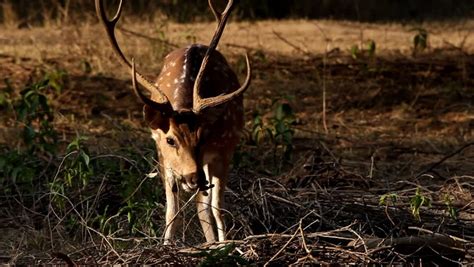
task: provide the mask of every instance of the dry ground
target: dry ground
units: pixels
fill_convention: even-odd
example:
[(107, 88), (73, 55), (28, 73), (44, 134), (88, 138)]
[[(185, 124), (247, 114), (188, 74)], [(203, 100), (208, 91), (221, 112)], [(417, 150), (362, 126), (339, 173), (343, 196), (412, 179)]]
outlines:
[[(271, 152), (268, 146), (256, 147), (248, 140), (243, 142), (242, 150), (255, 165), (246, 164), (233, 168), (226, 207), (233, 212), (227, 219), (233, 223), (228, 238), (237, 239), (235, 253), (259, 265), (271, 260), (273, 264), (347, 262), (385, 262), (407, 260), (414, 263), (419, 256), (428, 264), (430, 260), (471, 262), (473, 258), (474, 219), (472, 192), (474, 181), (474, 56), (473, 21), (434, 23), (420, 25), (380, 24), (362, 24), (350, 22), (292, 20), (231, 23), (227, 29), (220, 45), (221, 50), (237, 70), (241, 70), (241, 55), (246, 49), (250, 54), (255, 68), (253, 85), (246, 94), (246, 115), (249, 132), (255, 111), (269, 118), (275, 101), (289, 102), (296, 116), (292, 163), (285, 165), (281, 173), (275, 174), (265, 157)], [(116, 62), (101, 27), (94, 25), (14, 30), (0, 27), (0, 77), (9, 79), (17, 90), (43, 70), (64, 69), (68, 72), (67, 86), (53, 102), (58, 115), (55, 123), (64, 143), (78, 133), (90, 137), (88, 144), (98, 154), (115, 153), (119, 148), (150, 149), (148, 135), (141, 121), (141, 105), (131, 92), (128, 72)], [(181, 25), (158, 22), (154, 24), (129, 22), (122, 24), (119, 39), (129, 57), (134, 56), (143, 72), (156, 76), (164, 54), (175, 46), (182, 46), (192, 42), (208, 43), (214, 24), (202, 23)], [(63, 251), (78, 262), (114, 263), (125, 262), (154, 263), (170, 261), (181, 263), (200, 262), (182, 251), (182, 247), (138, 246), (133, 250), (115, 252), (102, 241), (101, 246), (82, 250), (74, 244)], [(0, 262), (34, 262), (22, 240), (10, 235), (1, 235)], [(409, 202), (418, 187), (432, 202), (432, 207), (422, 207), (420, 222), (410, 214)], [(416, 55), (412, 54), (416, 27), (426, 28), (429, 35), (429, 47)], [(403, 237), (422, 237), (420, 242), (370, 245), (374, 238)], [(354, 45), (364, 48), (370, 39), (376, 43), (376, 56), (358, 54), (355, 59), (349, 51)], [(14, 126), (7, 124), (0, 127), (0, 143), (17, 143)], [(379, 204), (380, 197), (388, 193), (398, 194), (400, 200), (389, 207)], [(4, 232), (25, 230), (7, 218), (3, 218)], [(445, 196), (452, 198), (450, 205), (457, 210), (457, 218), (451, 218), (447, 212)], [(326, 127), (323, 118), (323, 90), (326, 94)], [(38, 252), (37, 262), (49, 262), (44, 252)], [(414, 251), (426, 244), (436, 251)], [(448, 252), (444, 252), (436, 244), (447, 242)], [(444, 258), (434, 257), (442, 253)]]

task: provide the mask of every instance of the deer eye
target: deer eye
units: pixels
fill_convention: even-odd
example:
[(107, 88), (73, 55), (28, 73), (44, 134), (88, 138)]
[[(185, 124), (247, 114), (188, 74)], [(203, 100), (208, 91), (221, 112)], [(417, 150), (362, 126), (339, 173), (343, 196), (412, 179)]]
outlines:
[(166, 140), (167, 144), (173, 147), (176, 147), (176, 143), (174, 139), (169, 137), (167, 137)]

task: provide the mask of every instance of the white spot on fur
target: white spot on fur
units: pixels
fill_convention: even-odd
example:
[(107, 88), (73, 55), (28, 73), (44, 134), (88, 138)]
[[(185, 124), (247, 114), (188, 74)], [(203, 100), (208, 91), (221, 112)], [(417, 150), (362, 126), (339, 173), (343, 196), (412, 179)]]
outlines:
[(174, 60), (171, 64), (172, 67), (175, 67), (176, 66), (176, 62)]
[(166, 76), (170, 77), (171, 76), (171, 72), (167, 72), (166, 75)]

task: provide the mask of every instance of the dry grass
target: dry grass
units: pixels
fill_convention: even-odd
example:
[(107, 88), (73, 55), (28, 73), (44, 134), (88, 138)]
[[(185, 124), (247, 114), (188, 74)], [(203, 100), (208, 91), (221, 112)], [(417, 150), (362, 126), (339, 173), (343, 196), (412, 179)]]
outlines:
[[(464, 264), (473, 261), (474, 216), (472, 195), (474, 168), (473, 88), (474, 42), (470, 34), (471, 21), (451, 25), (439, 23), (418, 25), (374, 24), (327, 21), (264, 21), (253, 23), (230, 23), (220, 47), (238, 70), (240, 55), (246, 49), (250, 52), (255, 68), (254, 81), (246, 96), (246, 113), (249, 129), (255, 110), (268, 117), (274, 100), (288, 98), (297, 118), (292, 164), (285, 166), (281, 174), (272, 173), (273, 166), (261, 159), (272, 152), (269, 146), (254, 147), (248, 139), (240, 149), (248, 155), (246, 164), (234, 167), (227, 195), (229, 238), (236, 240), (235, 253), (257, 264), (290, 264), (344, 262), (415, 262), (417, 258), (437, 253), (415, 251), (422, 245), (415, 242), (413, 250), (403, 251), (397, 243), (407, 236), (421, 237), (445, 257), (456, 260), (465, 252)], [(59, 115), (55, 125), (65, 142), (77, 133), (91, 137), (87, 143), (99, 155), (114, 154), (124, 145), (135, 151), (149, 150), (149, 137), (141, 122), (141, 105), (131, 92), (127, 70), (118, 66), (99, 25), (85, 25), (80, 27), (40, 28), (20, 30), (2, 29), (0, 40), (0, 74), (9, 79), (17, 90), (44, 69), (67, 69), (69, 79), (63, 93), (53, 101)], [(61, 231), (62, 223), (58, 221), (54, 232), (46, 226), (35, 228), (34, 216), (49, 220), (51, 215), (31, 210), (20, 202), (20, 215), (7, 207), (0, 210), (3, 216), (0, 233), (23, 233), (0, 237), (0, 262), (48, 263), (71, 259), (79, 263), (197, 263), (203, 260), (187, 248), (159, 246), (160, 236), (127, 237), (120, 233), (106, 236), (83, 223), (87, 246), (76, 240), (71, 240)], [(206, 44), (214, 26), (207, 23), (157, 25), (130, 23), (122, 27), (136, 33), (122, 32), (119, 36), (127, 54), (136, 58), (145, 73), (156, 74), (160, 67), (163, 54), (173, 48), (154, 38), (162, 34), (169, 43), (182, 46), (194, 39)], [(417, 187), (433, 201), (432, 206), (421, 208), (421, 221), (417, 221), (410, 212), (408, 204)], [(427, 28), (430, 38), (428, 51), (412, 57), (413, 27)], [(377, 56), (353, 59), (348, 51), (354, 45), (364, 45), (369, 38), (377, 43)], [(193, 237), (181, 241), (187, 246), (195, 246), (202, 238), (193, 232), (198, 224), (193, 221), (183, 231)], [(18, 142), (13, 126), (2, 125), (0, 135), (9, 143)], [(445, 194), (453, 197), (452, 205), (459, 211), (455, 220), (446, 213)], [(386, 206), (378, 204), (380, 197), (388, 193), (398, 194), (398, 201)], [(322, 122), (322, 87), (327, 91), (326, 132)], [(433, 243), (439, 236), (449, 244), (448, 251), (441, 253)], [(379, 247), (369, 245), (391, 237), (395, 238), (394, 243)], [(101, 201), (111, 201), (100, 188), (95, 192)], [(163, 215), (159, 205), (156, 209), (157, 216)], [(18, 226), (18, 217), (25, 221)], [(85, 70), (90, 64), (92, 72)]]
[[(369, 24), (349, 22), (291, 20), (280, 21), (238, 22), (229, 24), (220, 46), (222, 51), (227, 54), (237, 54), (242, 52), (238, 47), (262, 51), (266, 54), (272, 54), (290, 56), (302, 56), (299, 52), (278, 38), (276, 32), (308, 54), (317, 55), (337, 48), (344, 52), (349, 51), (353, 45), (363, 45), (368, 40), (375, 40), (377, 47), (377, 51), (382, 54), (411, 54), (413, 46), (413, 38), (416, 33), (415, 28), (422, 27), (429, 31), (429, 48), (436, 49), (458, 47), (471, 54), (474, 49), (474, 38), (470, 35), (474, 20), (455, 23), (429, 23), (412, 25), (390, 24)], [(109, 73), (126, 73), (123, 69), (116, 66), (112, 52), (109, 47), (100, 25), (86, 25), (80, 27), (72, 26), (37, 28), (18, 30), (3, 28), (0, 40), (0, 53), (36, 59), (51, 58), (89, 59), (97, 71)], [(124, 23), (123, 28), (151, 37), (158, 38), (162, 35), (170, 42), (183, 47), (193, 41), (200, 43), (208, 43), (215, 25), (210, 23), (176, 24), (157, 21), (152, 24)], [(159, 70), (162, 54), (152, 52), (161, 51), (162, 44), (158, 41), (129, 34), (119, 34), (119, 40), (127, 53), (137, 58), (137, 62), (147, 66), (146, 70), (153, 76)], [(165, 45), (163, 49), (171, 49)]]

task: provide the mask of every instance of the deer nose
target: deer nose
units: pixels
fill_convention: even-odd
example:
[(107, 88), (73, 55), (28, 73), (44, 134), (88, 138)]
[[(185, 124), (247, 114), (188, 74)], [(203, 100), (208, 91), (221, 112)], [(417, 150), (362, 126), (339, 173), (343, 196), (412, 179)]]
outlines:
[(183, 175), (184, 181), (183, 185), (183, 189), (188, 192), (189, 192), (196, 189), (198, 186), (198, 182), (197, 184), (198, 178), (198, 177), (197, 173), (193, 173), (191, 174)]

